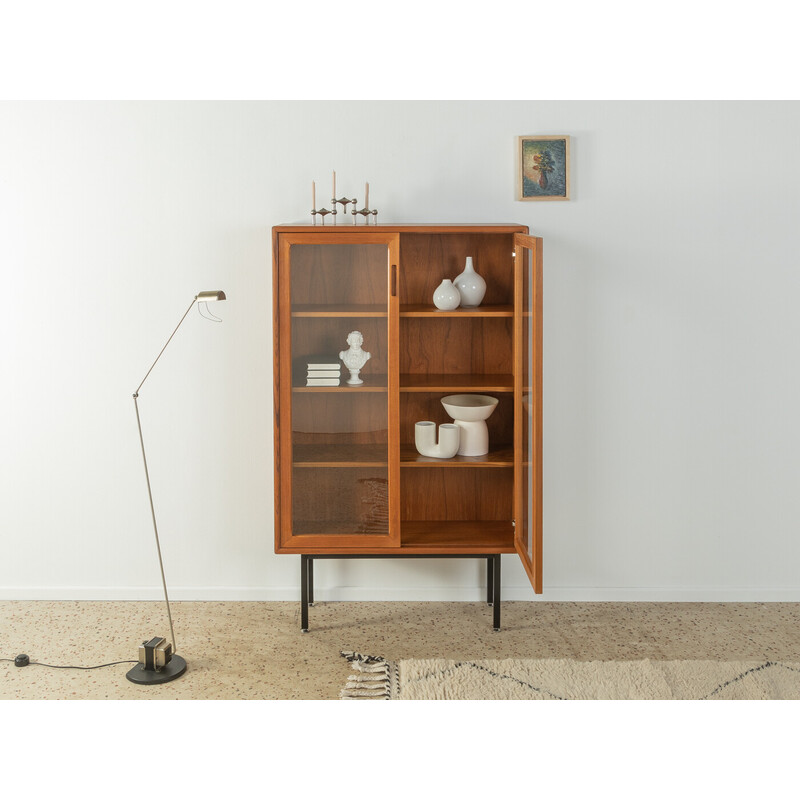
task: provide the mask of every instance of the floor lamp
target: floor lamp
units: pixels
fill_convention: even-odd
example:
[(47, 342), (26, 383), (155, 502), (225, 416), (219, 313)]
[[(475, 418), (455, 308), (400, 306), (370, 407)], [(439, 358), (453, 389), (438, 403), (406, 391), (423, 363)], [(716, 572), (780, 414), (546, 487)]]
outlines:
[[(160, 684), (176, 679), (187, 670), (186, 660), (174, 652), (177, 650), (165, 577), (158, 530), (152, 494), (138, 404), (139, 392), (155, 366), (192, 308), (197, 304), (200, 315), (218, 322), (222, 321), (208, 311), (206, 302), (226, 300), (224, 291), (203, 291), (195, 296), (133, 395), (145, 474), (166, 606), (172, 640), (168, 642), (162, 637), (155, 637), (139, 646), (139, 663), (126, 674), (127, 679), (138, 684)], [(207, 310), (204, 315), (202, 309)]]

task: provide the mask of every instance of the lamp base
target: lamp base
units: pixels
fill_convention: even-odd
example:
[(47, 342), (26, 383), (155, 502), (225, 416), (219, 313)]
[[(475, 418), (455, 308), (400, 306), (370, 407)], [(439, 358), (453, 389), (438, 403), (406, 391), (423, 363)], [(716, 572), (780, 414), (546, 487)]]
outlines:
[(147, 685), (152, 685), (165, 683), (173, 680), (184, 674), (187, 668), (187, 663), (180, 655), (173, 655), (170, 661), (165, 667), (158, 671), (149, 669), (145, 669), (141, 663), (136, 664), (133, 668), (126, 673), (126, 678), (133, 683)]

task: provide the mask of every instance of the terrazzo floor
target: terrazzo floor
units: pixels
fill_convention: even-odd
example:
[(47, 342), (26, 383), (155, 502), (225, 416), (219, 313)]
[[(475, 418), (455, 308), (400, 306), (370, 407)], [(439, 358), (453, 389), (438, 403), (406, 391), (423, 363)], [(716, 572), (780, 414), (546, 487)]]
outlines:
[[(320, 602), (310, 609), (310, 633), (300, 633), (299, 602), (174, 602), (172, 610), (178, 649), (190, 666), (183, 677), (165, 685), (142, 687), (124, 679), (130, 663), (90, 670), (51, 669), (34, 665), (22, 668), (0, 660), (0, 699), (336, 699), (350, 669), (338, 652), (348, 650), (392, 658), (572, 658), (582, 660), (688, 659), (800, 661), (800, 603), (583, 603), (503, 602), (501, 632), (492, 631), (490, 607), (483, 603), (433, 602)], [(4, 601), (0, 603), (0, 658), (12, 659), (21, 652), (45, 664), (86, 666), (136, 658), (138, 644), (154, 635), (170, 635), (162, 602), (87, 602)]]

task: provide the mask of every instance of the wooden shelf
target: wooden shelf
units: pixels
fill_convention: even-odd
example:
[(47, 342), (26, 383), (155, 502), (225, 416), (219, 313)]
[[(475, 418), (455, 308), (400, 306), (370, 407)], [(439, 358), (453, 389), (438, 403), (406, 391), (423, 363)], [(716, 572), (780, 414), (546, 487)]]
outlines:
[[(349, 467), (388, 467), (388, 444), (341, 444), (325, 445), (305, 444), (293, 446), (293, 466), (310, 468)], [(414, 445), (401, 445), (400, 462), (401, 467), (432, 468), (509, 468), (514, 466), (513, 449), (510, 445), (494, 449), (484, 456), (458, 456), (448, 459), (441, 459), (423, 456), (418, 453)]]
[[(483, 392), (514, 392), (514, 383), (512, 374), (473, 374), (469, 375), (457, 374), (417, 374), (405, 373), (400, 375), (400, 392), (478, 393)], [(364, 383), (360, 386), (347, 386), (345, 376), (339, 386), (313, 386), (297, 385), (292, 388), (292, 392), (388, 392), (388, 377), (384, 375), (364, 376)]]
[[(415, 553), (426, 554), (514, 553), (514, 528), (510, 521), (484, 520), (458, 520), (454, 521), (401, 521), (401, 547), (371, 548), (366, 552), (392, 554)], [(327, 535), (379, 535), (385, 532), (384, 526), (374, 523), (366, 526), (359, 522), (306, 520), (295, 521), (298, 538), (304, 535), (322, 536)], [(354, 543), (347, 549), (358, 552), (358, 545)], [(324, 547), (315, 547), (315, 552), (325, 552)]]
[(335, 318), (350, 317), (388, 317), (387, 304), (373, 304), (333, 305), (323, 304), (297, 304), (292, 306), (291, 317)]
[[(435, 318), (460, 317), (464, 318), (513, 317), (513, 307), (509, 304), (479, 306), (473, 309), (458, 308), (450, 311), (440, 310), (429, 304), (405, 304), (400, 307), (399, 317), (428, 317)], [(297, 304), (292, 307), (291, 317), (333, 318), (354, 317), (388, 317), (387, 305), (377, 304), (351, 305), (304, 304)]]
[(461, 468), (506, 468), (514, 466), (513, 446), (509, 445), (499, 447), (490, 451), (486, 456), (458, 456), (448, 459), (441, 459), (423, 456), (418, 453), (414, 445), (401, 445), (401, 451), (400, 455), (401, 467), (424, 467)]
[(457, 393), (495, 392), (512, 392), (514, 388), (514, 379), (512, 374), (420, 374), (402, 373), (400, 377), (400, 392), (434, 392)]
[(510, 521), (483, 520), (445, 521), (405, 521), (401, 522), (401, 551), (409, 550), (447, 553), (452, 552), (468, 553), (473, 552), (514, 552), (514, 528)]
[(470, 309), (458, 308), (451, 311), (442, 311), (429, 304), (405, 304), (400, 306), (399, 317), (438, 317), (442, 318), (453, 317), (513, 317), (513, 305), (488, 305)]
[(318, 467), (326, 468), (337, 467), (378, 467), (387, 468), (388, 462), (388, 444), (344, 444), (322, 445), (309, 444), (299, 445), (295, 444), (293, 448), (293, 466), (313, 468)]
[(361, 375), (364, 382), (361, 386), (348, 386), (346, 382), (349, 375), (346, 374), (341, 377), (341, 382), (339, 386), (314, 386), (296, 385), (292, 387), (292, 391), (296, 393), (301, 392), (332, 392), (336, 393), (345, 392), (378, 393), (384, 393), (388, 392), (388, 376), (379, 374)]
[[(388, 537), (388, 522), (365, 522), (357, 520), (348, 521), (336, 520), (294, 520), (295, 535), (299, 537), (306, 536), (330, 536), (334, 538), (338, 536), (379, 536), (384, 535)], [(324, 550), (315, 548), (315, 552)]]

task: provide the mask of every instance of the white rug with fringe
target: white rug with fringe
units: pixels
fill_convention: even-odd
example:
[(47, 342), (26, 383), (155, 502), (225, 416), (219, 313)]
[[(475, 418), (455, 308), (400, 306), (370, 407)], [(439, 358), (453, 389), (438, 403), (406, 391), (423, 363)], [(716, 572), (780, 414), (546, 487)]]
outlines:
[(355, 671), (340, 693), (341, 699), (431, 700), (791, 700), (800, 699), (800, 662), (752, 661), (720, 662), (699, 660), (669, 661), (579, 661), (568, 659), (498, 659), (474, 660), (416, 659), (394, 661), (344, 650), (342, 655)]

